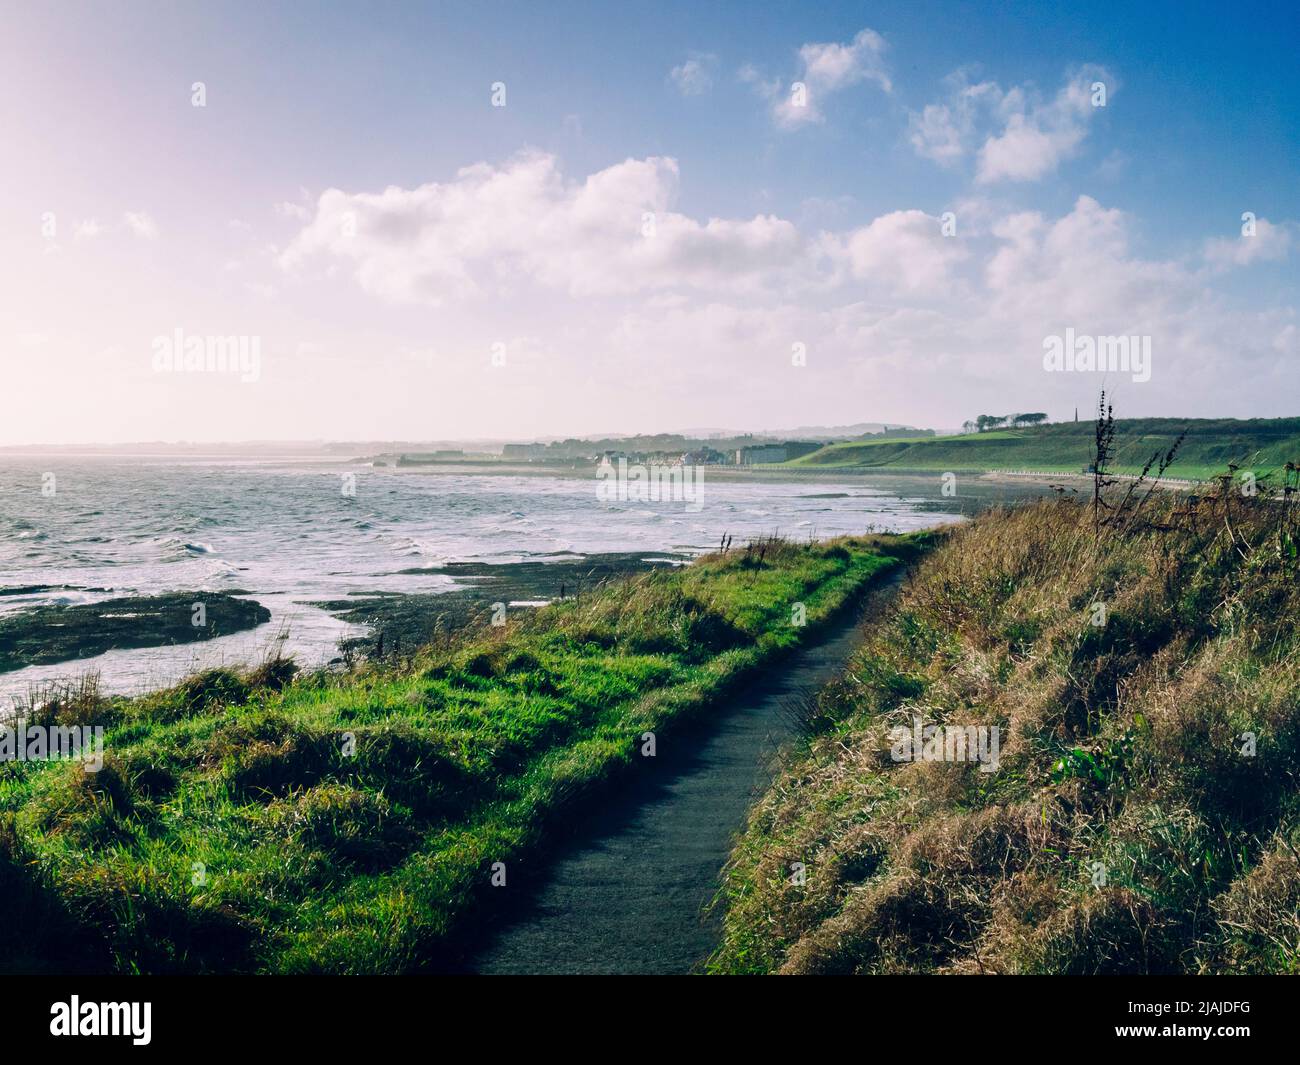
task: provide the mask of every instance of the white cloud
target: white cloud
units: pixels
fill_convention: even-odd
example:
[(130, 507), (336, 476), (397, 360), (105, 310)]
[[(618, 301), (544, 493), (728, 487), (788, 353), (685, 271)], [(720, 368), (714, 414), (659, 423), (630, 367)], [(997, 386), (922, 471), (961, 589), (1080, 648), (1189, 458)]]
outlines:
[(1073, 152), (1084, 135), (1081, 126), (1068, 125), (1056, 130), (1046, 130), (1030, 118), (1021, 114), (1013, 114), (1001, 135), (988, 139), (980, 152), (977, 180), (982, 183), (1004, 180), (1019, 181), (1035, 180), (1054, 170), (1064, 156)]
[(148, 240), (154, 240), (158, 235), (158, 228), (152, 217), (145, 212), (128, 212), (123, 215), (123, 222), (135, 235)]
[(1236, 238), (1217, 238), (1207, 241), (1204, 250), (1204, 257), (1208, 265), (1215, 269), (1222, 270), (1238, 266), (1246, 266), (1258, 261), (1279, 261), (1288, 255), (1292, 241), (1290, 227), (1274, 224), (1263, 218), (1255, 220), (1255, 231), (1253, 235), (1242, 234)]
[[(626, 317), (610, 344), (639, 364), (666, 350), (707, 351), (698, 379), (728, 381), (741, 397), (777, 388), (791, 408), (825, 412), (842, 393), (869, 395), (876, 408), (912, 411), (920, 382), (940, 381), (955, 424), (982, 407), (1065, 410), (1090, 403), (1102, 385), (1115, 394), (1122, 410), (1222, 410), (1221, 389), (1242, 375), (1257, 389), (1284, 387), (1298, 339), (1293, 307), (1246, 310), (1206, 287), (1194, 264), (1145, 259), (1131, 252), (1129, 217), (1084, 195), (1059, 218), (1033, 212), (1005, 213), (991, 224), (989, 236), (970, 243), (935, 237), (937, 223), (919, 211), (895, 212), (838, 238), (849, 260), (846, 288), (827, 289), (820, 298), (770, 302), (752, 308), (718, 300), (637, 312)], [(1151, 381), (1135, 385), (1128, 375), (1047, 374), (1042, 367), (1043, 339), (1071, 327), (1081, 334), (1151, 336)], [(803, 342), (809, 354), (806, 373), (789, 371), (789, 342)]]
[(1150, 383), (1136, 385), (1124, 376), (1110, 375), (1106, 388), (1118, 387), (1127, 398), (1140, 391), (1144, 408), (1183, 409), (1194, 396), (1203, 409), (1222, 409), (1222, 391), (1238, 380), (1250, 380), (1255, 390), (1284, 387), (1285, 371), (1277, 346), (1295, 315), (1294, 307), (1245, 308), (1208, 286), (1194, 262), (1144, 259), (1131, 253), (1129, 235), (1132, 220), (1120, 210), (1105, 207), (1089, 196), (1080, 196), (1069, 213), (1053, 220), (1033, 211), (1006, 216), (993, 228), (1001, 245), (986, 263), (980, 306), (971, 310), (970, 336), (987, 338), (991, 358), (1019, 371), (1002, 375), (991, 362), (989, 371), (1028, 397), (1033, 387), (1050, 394), (1081, 389), (1077, 375), (1041, 373), (1042, 338), (1073, 328), (1078, 335), (1151, 337), (1152, 375)]
[(949, 283), (953, 268), (968, 257), (968, 251), (960, 240), (943, 236), (940, 220), (916, 209), (883, 215), (848, 235), (845, 244), (851, 275), (854, 279), (872, 281), (892, 292), (919, 295), (927, 294), (947, 298), (952, 294), (944, 287)]
[(703, 95), (713, 87), (717, 56), (711, 53), (694, 53), (681, 64), (672, 68), (669, 77), (683, 96)]
[(852, 85), (867, 81), (873, 82), (886, 93), (892, 92), (892, 83), (882, 59), (887, 46), (884, 38), (873, 30), (864, 28), (848, 43), (806, 43), (799, 49), (800, 71), (793, 83), (783, 90), (779, 86), (764, 82), (753, 68), (742, 68), (741, 77), (759, 87), (763, 95), (774, 97), (773, 116), (778, 125), (788, 128), (824, 121), (823, 103), (830, 96)]
[(804, 44), (799, 52), (804, 64), (804, 81), (827, 91), (834, 91), (865, 79), (875, 80), (885, 92), (892, 92), (892, 85), (883, 65), (883, 53), (886, 46), (883, 37), (871, 29), (862, 29), (848, 45), (835, 43)]
[(963, 131), (950, 107), (942, 104), (931, 104), (926, 106), (920, 114), (913, 113), (909, 119), (910, 131), (909, 138), (917, 154), (945, 165), (950, 164), (961, 158), (965, 151), (963, 144)]
[(678, 183), (678, 164), (671, 158), (628, 159), (577, 182), (565, 181), (554, 156), (529, 152), (500, 167), (483, 163), (460, 170), (452, 182), (426, 184), (410, 190), (394, 186), (376, 194), (328, 190), (319, 197), (314, 217), (280, 256), (281, 267), (296, 271), (318, 257), (352, 262), (361, 287), (392, 301), (440, 304), (528, 282), (580, 296), (682, 287), (750, 290), (783, 274), (792, 276), (810, 250), (791, 222), (766, 214), (745, 220), (715, 219), (700, 222), (671, 210)]
[[(1042, 339), (1068, 328), (1095, 335), (1149, 335), (1154, 339), (1151, 382), (1109, 381), (1129, 403), (1139, 388), (1143, 410), (1186, 410), (1191, 399), (1213, 410), (1226, 381), (1246, 372), (1260, 389), (1281, 389), (1296, 340), (1295, 311), (1287, 306), (1244, 309), (1213, 288), (1199, 258), (1186, 262), (1145, 259), (1132, 251), (1130, 217), (1085, 195), (1061, 216), (1014, 210), (987, 198), (957, 202), (958, 237), (943, 237), (939, 218), (916, 209), (890, 212), (860, 225), (812, 232), (777, 216), (696, 219), (674, 210), (680, 174), (671, 158), (630, 159), (577, 180), (567, 179), (552, 156), (531, 153), (502, 164), (468, 166), (447, 182), (372, 193), (326, 192), (318, 198), (313, 216), (279, 257), (284, 269), (303, 273), (343, 266), (363, 289), (386, 300), (444, 305), (440, 321), (484, 322), (480, 328), (533, 339), (548, 374), (573, 373), (599, 362), (617, 382), (658, 373), (656, 401), (705, 420), (712, 386), (725, 382), (736, 403), (768, 410), (775, 401), (819, 418), (845, 394), (870, 395), (872, 403), (901, 412), (945, 406), (957, 424), (978, 407), (1068, 410), (1094, 396), (1101, 380), (1044, 373)], [(943, 397), (918, 401), (915, 382), (933, 377), (947, 381)], [(808, 373), (792, 376), (789, 352), (794, 341), (808, 345)], [(641, 230), (646, 212), (655, 215), (652, 237)], [(489, 343), (476, 332), (468, 350)]]
[(85, 219), (78, 223), (74, 232), (74, 239), (83, 240), (89, 240), (98, 237), (104, 231), (96, 219)]
[(992, 81), (971, 82), (968, 70), (959, 70), (945, 79), (949, 90), (946, 101), (933, 103), (909, 115), (909, 139), (917, 154), (950, 167), (974, 152), (977, 160), (976, 180), (983, 185), (1003, 181), (1023, 182), (1037, 180), (1056, 170), (1061, 162), (1075, 154), (1086, 137), (1089, 124), (1101, 108), (1093, 106), (1093, 83), (1102, 82), (1106, 87), (1107, 103), (1116, 86), (1113, 78), (1102, 68), (1089, 65), (1072, 72), (1052, 99), (1044, 100), (1029, 86), (1019, 86), (1006, 91)]
[(1000, 103), (1006, 123), (1001, 133), (988, 138), (978, 154), (977, 180), (981, 183), (1036, 180), (1054, 171), (1063, 160), (1073, 155), (1086, 136), (1088, 124), (1100, 109), (1092, 103), (1092, 86), (1096, 81), (1106, 85), (1108, 94), (1113, 91), (1113, 85), (1102, 69), (1089, 67), (1073, 74), (1051, 101), (1046, 103), (1029, 103), (1026, 90), (1012, 90)]
[(946, 103), (929, 104), (919, 113), (909, 114), (909, 139), (918, 154), (946, 166), (954, 164), (967, 154), (977, 121), (981, 115), (997, 107), (1003, 98), (1003, 93), (995, 83), (987, 81), (972, 83), (966, 70), (959, 70), (944, 80), (950, 92)]

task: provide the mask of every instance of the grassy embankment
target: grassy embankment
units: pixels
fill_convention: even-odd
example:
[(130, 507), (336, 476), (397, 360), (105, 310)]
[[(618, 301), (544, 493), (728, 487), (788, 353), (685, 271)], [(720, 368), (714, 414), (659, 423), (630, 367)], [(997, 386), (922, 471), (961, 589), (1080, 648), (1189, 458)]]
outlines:
[[(505, 862), (509, 884), (527, 858), (543, 859), (548, 823), (638, 761), (642, 732), (666, 733), (675, 720), (713, 705), (737, 683), (759, 674), (877, 577), (917, 550), (924, 537), (877, 537), (811, 545), (769, 541), (707, 558), (681, 570), (647, 573), (552, 605), (504, 626), (454, 635), (399, 664), (369, 664), (344, 675), (294, 676), (279, 662), (254, 675), (204, 673), (181, 687), (134, 700), (101, 700), (91, 687), (45, 706), (31, 723), (102, 724), (107, 728), (105, 767), (89, 774), (77, 762), (0, 764), (0, 898), (5, 908), (0, 969), (168, 971), (290, 971), (399, 972), (440, 965), (488, 895), (491, 864)], [(795, 602), (806, 604), (808, 626), (791, 625)]]
[[(1091, 460), (1094, 450), (1094, 422), (1088, 421), (947, 437), (850, 442), (827, 445), (819, 451), (771, 468), (790, 469), (823, 468), (855, 468), (883, 472), (915, 470), (968, 471), (1023, 470), (1078, 474)], [(1273, 473), (1300, 456), (1300, 418), (1239, 420), (1153, 419), (1116, 419), (1115, 473), (1137, 474), (1154, 451), (1166, 451), (1186, 428), (1174, 477), (1206, 480), (1224, 472), (1230, 462), (1260, 474)]]
[[(715, 972), (938, 972), (943, 973), (1300, 972), (1300, 519), (1293, 503), (1244, 499), (1234, 490), (1229, 497), (1160, 498), (1095, 535), (1089, 507), (1058, 501), (979, 516), (919, 565), (890, 616), (875, 629), (844, 675), (808, 706), (808, 743), (755, 809), (735, 853), (718, 903), (725, 907), (725, 942), (711, 963)], [(895, 761), (888, 729), (912, 726), (916, 716), (927, 725), (983, 725), (1001, 728), (1000, 768), (987, 774), (970, 762)], [(806, 886), (791, 883), (790, 862), (806, 863)]]

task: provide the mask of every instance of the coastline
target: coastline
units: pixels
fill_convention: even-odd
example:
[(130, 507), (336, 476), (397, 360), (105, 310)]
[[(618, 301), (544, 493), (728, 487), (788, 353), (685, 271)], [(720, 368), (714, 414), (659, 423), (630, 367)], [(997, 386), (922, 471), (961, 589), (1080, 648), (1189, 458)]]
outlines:
[[(36, 572), (17, 571), (5, 619), (37, 614), (53, 598), (16, 593), (67, 586), (67, 600), (93, 615), (97, 604), (116, 598), (141, 605), (152, 595), (237, 595), (269, 608), (271, 618), (237, 632), (194, 642), (173, 633), (131, 635), (86, 645), (43, 665), (24, 663), (0, 673), (0, 698), (22, 704), (96, 674), (105, 695), (136, 695), (165, 688), (207, 668), (240, 668), (285, 653), (308, 671), (379, 653), (407, 652), (441, 633), (483, 621), (491, 604), (501, 602), (510, 616), (605, 580), (687, 560), (731, 533), (738, 544), (752, 537), (779, 532), (801, 537), (914, 529), (971, 515), (985, 508), (1049, 492), (1039, 485), (1001, 485), (960, 477), (955, 497), (945, 496), (939, 476), (845, 475), (843, 471), (708, 470), (720, 507), (699, 517), (652, 507), (624, 515), (606, 526), (587, 512), (588, 535), (565, 534), (577, 547), (567, 550), (544, 534), (530, 540), (529, 529), (561, 528), (554, 513), (533, 507), (555, 497), (571, 509), (580, 502), (573, 490), (529, 488), (532, 480), (577, 484), (591, 479), (591, 466), (494, 465), (379, 468), (359, 479), (361, 512), (328, 503), (329, 484), (349, 463), (317, 455), (275, 471), (208, 461), (169, 466), (176, 516), (142, 515), (135, 535), (122, 541), (147, 545), (157, 521), (204, 520), (199, 504), (185, 501), (213, 478), (230, 492), (258, 486), (286, 501), (307, 500), (301, 512), (342, 526), (329, 542), (335, 551), (300, 589), (294, 580), (277, 576), (278, 552), (289, 551), (289, 565), (301, 571), (305, 558), (288, 529), (248, 556), (238, 539), (218, 538), (219, 526), (176, 525), (169, 549), (182, 566), (167, 562), (139, 578), (103, 562), (93, 574), (59, 568), (61, 555), (39, 545), (61, 540), (60, 510), (33, 507), (21, 518), (35, 545), (52, 559)], [(502, 494), (495, 485), (484, 494), (484, 514), (499, 509), (510, 535), (466, 532), (467, 557), (445, 556), (446, 546), (425, 532), (430, 503), (444, 498), (443, 477), (450, 491), (468, 500), (487, 479), (529, 478)], [(96, 466), (60, 474), (60, 493), (80, 505), (105, 507), (89, 490), (112, 493), (113, 480), (101, 477)], [(112, 475), (157, 480), (159, 466), (117, 462)], [(358, 545), (380, 544), (363, 556), (348, 548), (355, 527)], [(742, 491), (746, 485), (787, 485), (777, 493)], [(394, 512), (384, 497), (399, 499), (406, 513)], [(23, 462), (13, 476), (18, 484), (26, 479)], [(451, 517), (439, 517), (436, 528), (450, 528)], [(398, 474), (416, 481), (390, 482)], [(199, 535), (215, 542), (195, 545)]]

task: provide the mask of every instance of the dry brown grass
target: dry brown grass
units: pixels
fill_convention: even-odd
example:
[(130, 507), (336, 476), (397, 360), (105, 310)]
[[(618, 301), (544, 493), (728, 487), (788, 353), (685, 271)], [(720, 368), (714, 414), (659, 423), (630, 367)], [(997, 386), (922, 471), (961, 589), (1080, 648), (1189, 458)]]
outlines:
[[(1300, 971), (1300, 866), (1295, 835), (1300, 769), (1300, 527), (1294, 506), (1221, 491), (1204, 497), (1162, 496), (1119, 513), (1097, 536), (1090, 508), (1062, 501), (991, 513), (956, 531), (910, 578), (891, 617), (875, 629), (840, 681), (819, 701), (819, 729), (757, 807), (732, 861), (720, 900), (727, 910), (725, 940), (712, 965), (716, 971), (849, 972), (1119, 972)], [(969, 763), (891, 761), (887, 730), (916, 716), (928, 724), (997, 726), (1002, 732), (999, 769), (985, 774)], [(791, 862), (807, 865), (806, 884), (791, 883)], [(1093, 603), (1105, 603), (1106, 624), (1094, 625)]]

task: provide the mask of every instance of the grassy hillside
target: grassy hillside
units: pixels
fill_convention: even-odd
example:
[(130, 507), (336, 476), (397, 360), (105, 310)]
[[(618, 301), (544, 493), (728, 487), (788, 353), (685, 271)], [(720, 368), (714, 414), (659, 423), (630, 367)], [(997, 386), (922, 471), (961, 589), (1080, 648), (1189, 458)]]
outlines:
[[(341, 677), (324, 674), (297, 678), (280, 662), (249, 677), (214, 671), (167, 692), (135, 700), (105, 700), (90, 687), (43, 706), (29, 722), (106, 726), (106, 763), (97, 774), (68, 761), (0, 763), (0, 894), (11, 935), (0, 937), (0, 970), (402, 972), (440, 964), (468, 916), (494, 891), (489, 882), (494, 862), (517, 876), (519, 859), (543, 852), (547, 824), (639, 760), (642, 733), (664, 734), (684, 714), (704, 712), (738, 682), (759, 672), (915, 547), (917, 539), (879, 537), (814, 545), (769, 541), (708, 558), (681, 570), (648, 573), (541, 610), (506, 626), (451, 637), (399, 666), (369, 665)], [(792, 625), (795, 603), (805, 604), (808, 625)]]
[[(867, 441), (833, 444), (782, 467), (855, 467), (869, 469), (968, 471), (1006, 469), (1077, 473), (1092, 461), (1094, 427), (1092, 421), (928, 439)], [(1290, 461), (1300, 463), (1300, 418), (1242, 420), (1117, 419), (1115, 472), (1137, 473), (1155, 450), (1167, 450), (1185, 428), (1189, 431), (1170, 476), (1205, 480), (1225, 471), (1229, 462), (1264, 473), (1277, 470)]]
[[(1294, 505), (1243, 499), (1230, 497), (1160, 498), (1095, 534), (1089, 508), (1057, 501), (979, 517), (921, 563), (890, 616), (875, 630), (841, 679), (808, 704), (808, 743), (754, 811), (721, 893), (726, 940), (712, 963), (715, 972), (935, 972), (939, 973), (1300, 972), (1300, 523)], [(1000, 759), (991, 773), (970, 761), (908, 760), (891, 728), (911, 729), (918, 718), (926, 725), (999, 727)], [(793, 862), (805, 863), (805, 884), (794, 883)]]

